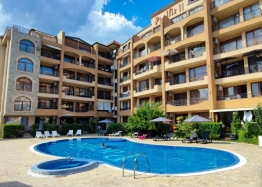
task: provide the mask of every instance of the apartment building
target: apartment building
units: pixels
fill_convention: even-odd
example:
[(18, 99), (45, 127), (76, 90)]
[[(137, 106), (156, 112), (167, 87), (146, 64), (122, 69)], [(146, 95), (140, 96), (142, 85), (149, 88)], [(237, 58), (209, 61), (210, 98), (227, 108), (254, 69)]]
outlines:
[(67, 36), (61, 30), (56, 37), (33, 29), (29, 30), (18, 26), (8, 27), (4, 34), (0, 39), (0, 63), (1, 67), (0, 74), (3, 78), (0, 82), (1, 99), (0, 106), (1, 117), (0, 125), (12, 121), (16, 121), (28, 126), (43, 120), (60, 124), (62, 120), (71, 123), (75, 123), (87, 124), (90, 119), (94, 119), (102, 120), (107, 118), (112, 120), (115, 116), (114, 102), (116, 95), (114, 92), (114, 86), (117, 86), (114, 76), (115, 71), (114, 67), (116, 52), (120, 45), (118, 42), (114, 41), (107, 45), (99, 43), (90, 44), (79, 38)]
[(176, 123), (176, 117), (198, 114), (229, 125), (232, 112), (237, 111), (242, 119), (244, 111), (249, 112), (262, 100), (262, 24), (261, 10), (262, 6), (262, 0), (177, 0), (151, 15), (151, 24), (122, 44), (118, 51), (117, 61), (119, 93), (118, 112), (118, 122), (125, 122), (139, 104), (145, 101), (161, 101), (168, 116)]

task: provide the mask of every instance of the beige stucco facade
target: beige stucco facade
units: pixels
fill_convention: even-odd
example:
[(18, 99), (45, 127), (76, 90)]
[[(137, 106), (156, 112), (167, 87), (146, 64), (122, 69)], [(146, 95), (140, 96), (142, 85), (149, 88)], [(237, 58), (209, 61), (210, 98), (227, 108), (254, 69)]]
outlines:
[(30, 30), (17, 26), (7, 28), (4, 34), (0, 39), (0, 63), (1, 67), (0, 76), (4, 78), (0, 82), (1, 103), (0, 107), (1, 115), (0, 124), (13, 121), (20, 122), (29, 126), (42, 120), (47, 120), (51, 123), (54, 122), (59, 124), (61, 120), (65, 120), (69, 123), (78, 123), (87, 124), (90, 119), (96, 119), (101, 120), (106, 118), (113, 120), (114, 114), (113, 104), (114, 100), (113, 93), (114, 95), (114, 60), (113, 56), (120, 44), (115, 41), (107, 45), (96, 43), (92, 45), (78, 38), (66, 36), (63, 31), (59, 32), (56, 37), (33, 29)]
[[(211, 118), (215, 121), (222, 121), (221, 112), (252, 110), (261, 101), (262, 81), (261, 49), (262, 45), (262, 19), (261, 14), (262, 0), (251, 0), (247, 1), (241, 0), (228, 1), (180, 0), (170, 4), (151, 15), (151, 24), (140, 32), (134, 35), (119, 48), (117, 58), (119, 72), (119, 93), (118, 122), (125, 122), (137, 106), (143, 102), (149, 100), (154, 102), (161, 101), (168, 116), (176, 123), (176, 117), (181, 115), (185, 116), (196, 114)], [(162, 87), (156, 91), (155, 86)]]

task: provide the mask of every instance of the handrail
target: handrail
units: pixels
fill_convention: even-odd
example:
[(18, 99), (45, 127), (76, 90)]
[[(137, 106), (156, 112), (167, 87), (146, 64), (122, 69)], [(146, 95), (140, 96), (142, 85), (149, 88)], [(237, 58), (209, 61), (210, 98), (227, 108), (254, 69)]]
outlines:
[(150, 165), (147, 157), (145, 153), (143, 151), (142, 153), (135, 157), (134, 162), (134, 180), (135, 178), (135, 173), (137, 166), (136, 168), (137, 164), (137, 160), (139, 157), (144, 155), (148, 164), (148, 170), (150, 173)]
[(135, 158), (135, 154), (133, 152), (129, 153), (128, 155), (126, 155), (122, 161), (122, 174), (124, 178), (124, 163), (127, 158), (131, 155), (134, 155), (134, 160)]

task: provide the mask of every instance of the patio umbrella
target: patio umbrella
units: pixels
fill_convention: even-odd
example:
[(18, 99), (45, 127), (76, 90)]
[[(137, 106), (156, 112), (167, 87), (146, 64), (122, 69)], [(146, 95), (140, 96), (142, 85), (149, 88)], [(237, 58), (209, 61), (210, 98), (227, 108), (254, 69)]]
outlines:
[(209, 122), (212, 120), (207, 119), (197, 115), (194, 116), (183, 121), (186, 122)]
[(39, 124), (38, 130), (41, 130), (39, 131), (43, 130), (43, 121), (41, 120), (40, 119)]
[(176, 54), (178, 51), (175, 49), (168, 49), (166, 50), (165, 50), (161, 53), (165, 56), (170, 56)]
[(107, 119), (103, 119), (105, 120), (98, 121), (98, 123), (112, 123), (113, 121)]
[[(165, 122), (168, 122), (173, 121), (164, 117), (160, 117), (152, 120), (150, 121), (152, 122), (163, 122), (161, 123)], [(162, 124), (161, 126), (161, 137), (162, 135)]]
[(155, 56), (152, 56), (146, 60), (150, 61), (148, 62), (154, 62), (159, 60), (159, 57)]

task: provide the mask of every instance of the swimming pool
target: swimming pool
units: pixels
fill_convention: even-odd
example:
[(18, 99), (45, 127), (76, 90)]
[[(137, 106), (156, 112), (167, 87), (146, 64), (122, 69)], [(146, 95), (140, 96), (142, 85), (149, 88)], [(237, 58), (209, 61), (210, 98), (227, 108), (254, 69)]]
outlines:
[[(34, 150), (44, 154), (60, 157), (70, 157), (79, 159), (83, 159), (101, 162), (118, 168), (122, 168), (122, 161), (125, 156), (132, 152), (138, 155), (142, 152), (146, 153), (150, 164), (150, 173), (174, 175), (190, 175), (206, 173), (239, 167), (245, 164), (245, 159), (240, 155), (230, 152), (222, 150), (199, 147), (179, 146), (174, 146), (154, 145), (134, 142), (120, 138), (82, 138), (76, 139), (62, 140), (43, 143), (33, 146)], [(145, 158), (142, 157), (138, 159), (138, 166), (137, 171), (143, 172), (147, 172), (148, 166)], [(125, 164), (125, 168), (132, 171), (134, 167), (134, 157), (127, 157)], [(100, 146), (103, 142), (108, 148)]]

